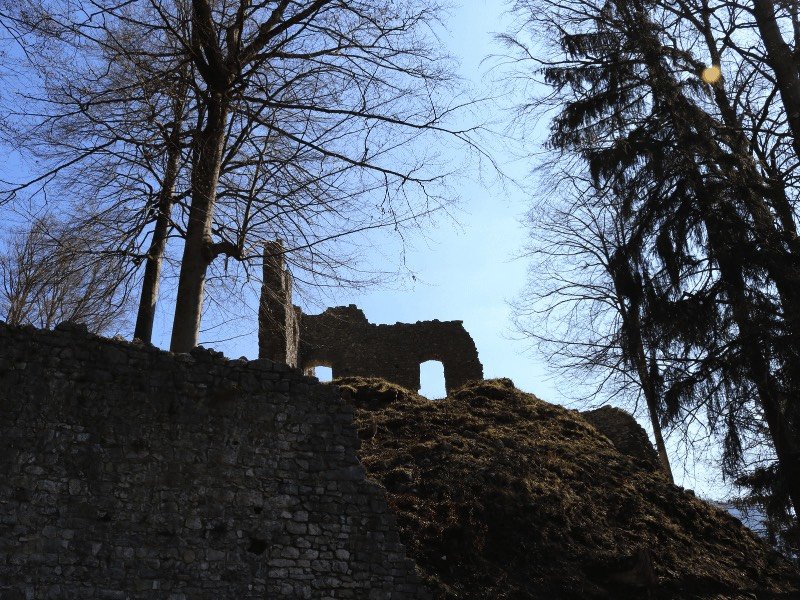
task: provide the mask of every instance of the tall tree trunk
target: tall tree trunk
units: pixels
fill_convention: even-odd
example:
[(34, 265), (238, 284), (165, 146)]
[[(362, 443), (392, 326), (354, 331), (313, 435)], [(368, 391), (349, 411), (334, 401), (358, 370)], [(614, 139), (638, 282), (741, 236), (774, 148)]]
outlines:
[(758, 29), (766, 49), (766, 60), (775, 75), (776, 83), (787, 117), (787, 121), (793, 137), (793, 146), (798, 157), (800, 157), (800, 67), (798, 67), (797, 59), (791, 48), (784, 40), (776, 17), (774, 1), (770, 0), (753, 0), (754, 15)]
[(739, 329), (740, 347), (750, 373), (750, 378), (754, 382), (776, 453), (779, 470), (786, 484), (796, 515), (800, 510), (800, 455), (797, 437), (790, 424), (785, 411), (789, 403), (770, 367), (759, 330), (750, 315), (750, 304), (746, 295), (746, 288), (736, 256), (735, 242), (728, 240), (728, 229), (716, 218), (713, 207), (709, 207), (710, 213), (706, 222), (710, 243), (717, 254), (721, 277), (730, 301), (735, 323)]
[(159, 290), (160, 278), (174, 200), (174, 190), (179, 168), (180, 156), (180, 139), (181, 121), (176, 119), (167, 147), (167, 160), (158, 203), (158, 211), (150, 247), (147, 255), (140, 299), (135, 328), (134, 337), (148, 343), (151, 343), (154, 319)]
[(208, 111), (205, 129), (196, 135), (196, 157), (192, 172), (192, 185), (191, 204), (178, 286), (170, 350), (174, 352), (188, 352), (197, 346), (204, 295), (205, 274), (213, 258), (211, 230), (216, 199), (216, 190), (220, 175), (228, 111), (228, 103), (223, 93), (208, 89)]
[(636, 349), (636, 354), (635, 358), (637, 373), (639, 377), (647, 406), (658, 454), (663, 470), (669, 481), (674, 483), (673, 475), (662, 432), (661, 424), (658, 417), (659, 413), (659, 397), (647, 365), (647, 360), (640, 342)]
[[(611, 273), (618, 302), (620, 303), (620, 315), (622, 319), (623, 335), (627, 338), (625, 342), (629, 356), (626, 357), (634, 366), (638, 375), (641, 389), (645, 399), (652, 428), (657, 451), (664, 473), (670, 482), (674, 481), (659, 418), (659, 396), (648, 365), (643, 342), (639, 302), (623, 291), (625, 286), (620, 284), (620, 277), (628, 281), (633, 281), (633, 275), (623, 248), (617, 250), (618, 254), (614, 269)], [(628, 307), (624, 303), (624, 299), (628, 299)]]

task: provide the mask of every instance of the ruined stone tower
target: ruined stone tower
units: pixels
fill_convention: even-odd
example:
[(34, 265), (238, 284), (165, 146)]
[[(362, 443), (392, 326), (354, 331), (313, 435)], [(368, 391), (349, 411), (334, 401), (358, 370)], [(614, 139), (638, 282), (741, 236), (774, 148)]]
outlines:
[(298, 359), (300, 366), (306, 369), (321, 365), (332, 367), (333, 377), (357, 375), (379, 377), (413, 390), (420, 389), (420, 364), (429, 360), (441, 361), (444, 368), (445, 386), (448, 393), (470, 381), (483, 379), (483, 371), (474, 342), (460, 321), (423, 321), (411, 324), (399, 323), (392, 325), (369, 323), (363, 312), (354, 305), (330, 308), (319, 315), (303, 315), (300, 324), (300, 348)]
[(292, 303), (292, 277), (290, 272), (285, 266), (284, 249), (281, 241), (273, 241), (265, 244), (263, 259), (263, 280), (259, 308), (259, 358), (265, 358), (297, 367), (299, 328), (298, 319), (299, 311)]

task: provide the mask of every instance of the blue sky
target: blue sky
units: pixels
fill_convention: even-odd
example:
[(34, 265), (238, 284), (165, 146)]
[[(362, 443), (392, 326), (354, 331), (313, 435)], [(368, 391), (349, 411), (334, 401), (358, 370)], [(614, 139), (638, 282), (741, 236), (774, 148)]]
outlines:
[[(565, 398), (558, 390), (558, 383), (548, 377), (542, 363), (525, 351), (530, 343), (513, 339), (507, 301), (519, 293), (525, 280), (527, 265), (524, 260), (513, 260), (525, 243), (527, 233), (520, 221), (529, 206), (530, 199), (517, 187), (504, 185), (489, 173), (485, 182), (477, 175), (451, 183), (460, 202), (453, 215), (457, 223), (444, 218), (422, 238), (412, 241), (404, 263), (416, 275), (417, 281), (407, 282), (405, 289), (371, 290), (365, 293), (345, 293), (337, 295), (343, 304), (355, 303), (363, 309), (372, 323), (414, 322), (420, 320), (462, 320), (477, 346), (486, 377), (510, 377), (519, 388), (551, 401), (564, 402)], [(504, 30), (503, 3), (498, 1), (470, 0), (452, 12), (442, 36), (449, 52), (460, 61), (460, 75), (472, 84), (480, 95), (492, 89), (493, 76), (489, 68), (496, 62), (486, 57), (501, 51), (493, 36)], [(502, 152), (502, 143), (498, 143), (494, 150), (503, 170), (512, 176), (524, 178), (532, 165), (520, 163)], [(443, 396), (441, 372), (427, 377), (423, 370), (422, 392), (431, 397)], [(487, 111), (501, 111), (511, 103), (505, 99), (487, 104)]]

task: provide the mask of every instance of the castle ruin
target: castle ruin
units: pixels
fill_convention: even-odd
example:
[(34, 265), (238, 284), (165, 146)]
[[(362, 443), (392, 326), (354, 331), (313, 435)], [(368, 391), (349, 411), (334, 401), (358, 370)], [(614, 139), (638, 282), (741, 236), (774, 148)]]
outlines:
[(292, 304), (292, 290), (293, 280), (290, 272), (285, 266), (283, 245), (279, 240), (265, 244), (263, 266), (262, 290), (260, 295), (258, 340), (259, 344), (259, 359), (267, 359), (294, 367), (298, 367), (299, 322), (301, 315), (300, 309)]
[(331, 367), (333, 377), (358, 376), (379, 377), (413, 390), (420, 389), (420, 364), (430, 360), (440, 361), (444, 367), (445, 385), (448, 393), (469, 381), (483, 379), (483, 371), (474, 342), (460, 321), (423, 321), (411, 324), (399, 323), (392, 325), (369, 323), (363, 311), (355, 306), (329, 308), (319, 315), (306, 315), (292, 303), (292, 276), (285, 266), (282, 243), (272, 242), (265, 245), (263, 282), (259, 314), (259, 356), (301, 368), (310, 375), (317, 366)]

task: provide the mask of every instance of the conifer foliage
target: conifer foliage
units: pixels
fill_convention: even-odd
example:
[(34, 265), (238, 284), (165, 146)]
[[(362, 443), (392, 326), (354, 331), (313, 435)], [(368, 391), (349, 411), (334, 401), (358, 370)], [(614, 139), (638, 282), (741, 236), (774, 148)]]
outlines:
[[(569, 182), (544, 210), (544, 238), (556, 243), (560, 236), (573, 242), (577, 251), (559, 256), (554, 265), (592, 265), (594, 270), (576, 269), (569, 286), (540, 284), (533, 296), (547, 306), (520, 315), (563, 314), (567, 307), (579, 321), (589, 319), (598, 305), (610, 307), (610, 318), (591, 321), (602, 328), (571, 329), (545, 339), (551, 356), (562, 352), (618, 382), (608, 369), (637, 366), (634, 388), (645, 397), (655, 424), (686, 424), (700, 418), (723, 438), (725, 475), (739, 475), (751, 465), (762, 475), (774, 473), (783, 499), (773, 497), (786, 513), (789, 499), (796, 513), (800, 506), (800, 278), (800, 248), (796, 230), (797, 156), (789, 106), (774, 73), (773, 46), (765, 38), (753, 39), (761, 13), (748, 2), (620, 0), (519, 0), (514, 7), (551, 60), (536, 63), (533, 70), (553, 92), (533, 105), (554, 111), (548, 143), (555, 157), (551, 166)], [(791, 31), (798, 23), (796, 2), (770, 7), (771, 15)], [(750, 448), (767, 441), (771, 460), (753, 465)], [(518, 35), (504, 40), (530, 57), (537, 56)], [(796, 57), (797, 40), (783, 41), (790, 58)], [(719, 68), (721, 78), (702, 77), (709, 64)], [(547, 247), (534, 244), (534, 256), (547, 255)], [(599, 272), (600, 286), (585, 275)], [(618, 362), (596, 359), (611, 354)]]

